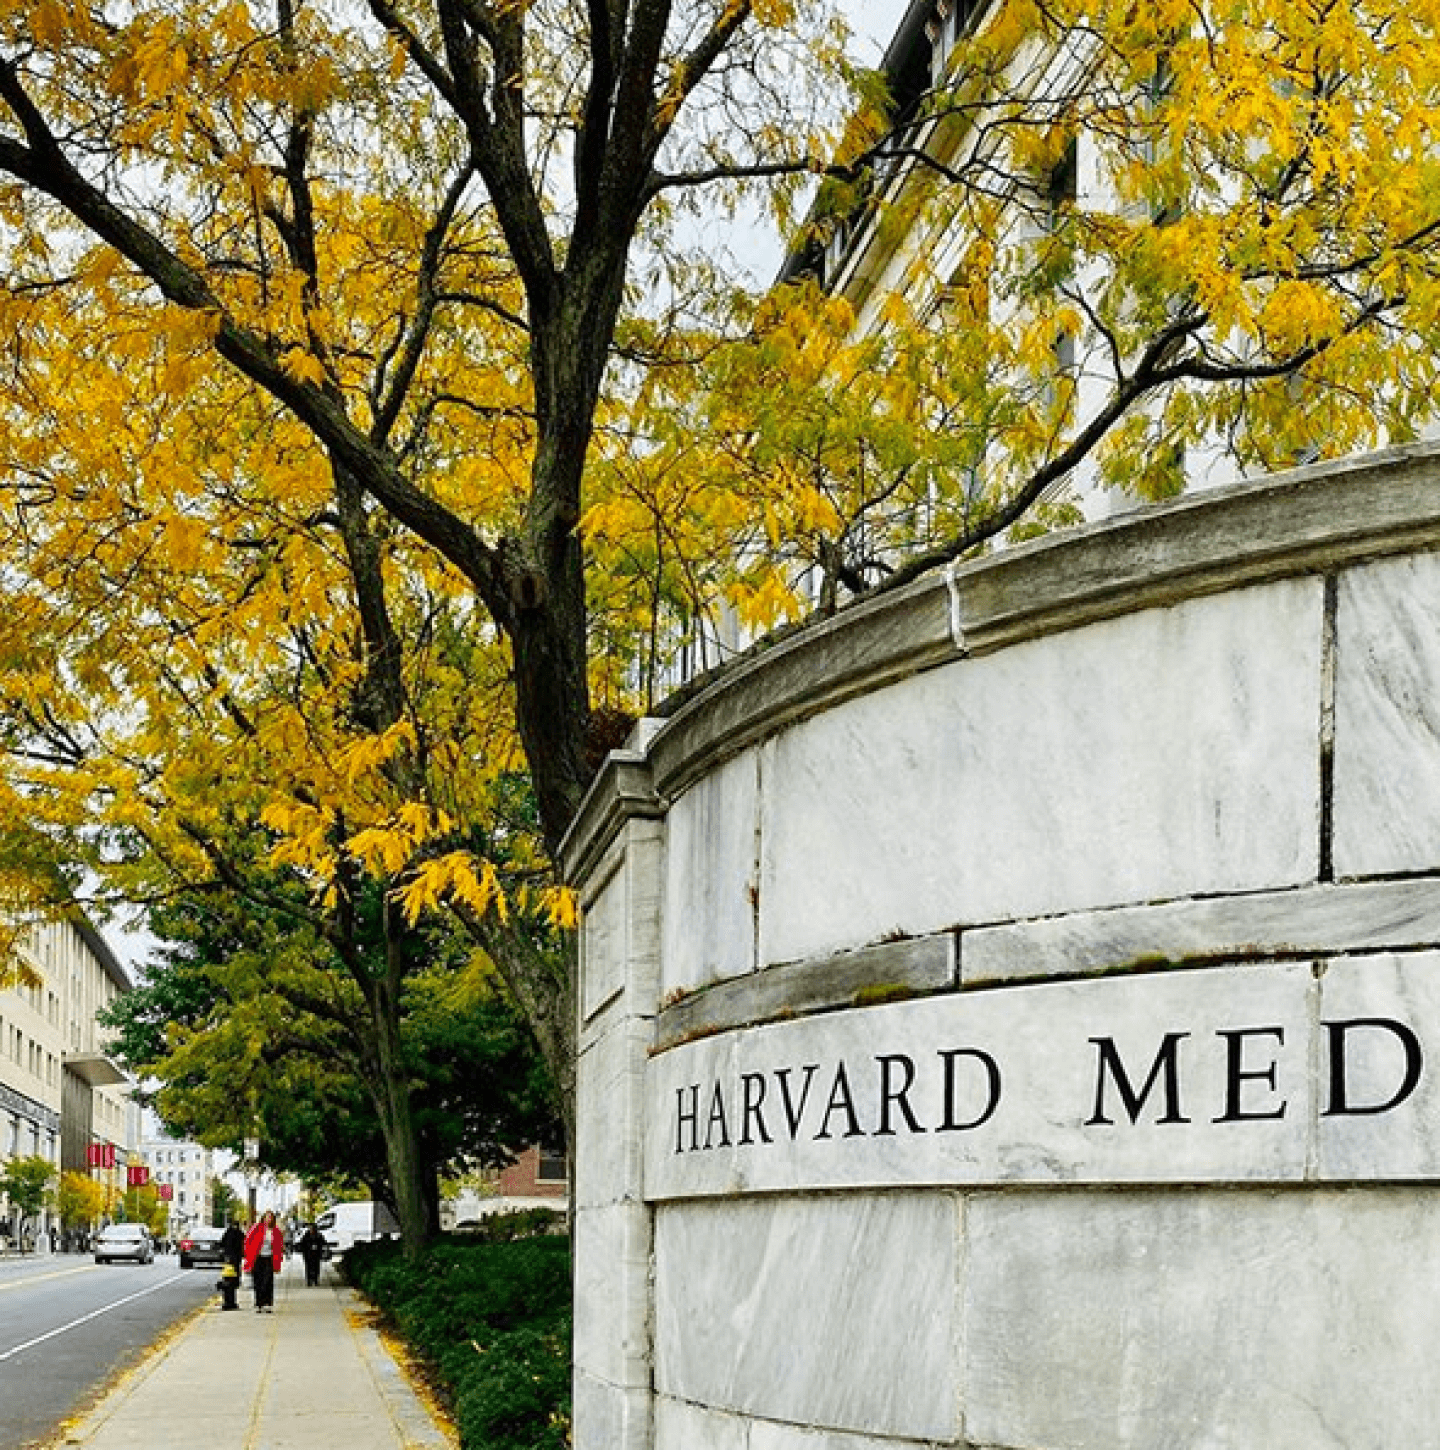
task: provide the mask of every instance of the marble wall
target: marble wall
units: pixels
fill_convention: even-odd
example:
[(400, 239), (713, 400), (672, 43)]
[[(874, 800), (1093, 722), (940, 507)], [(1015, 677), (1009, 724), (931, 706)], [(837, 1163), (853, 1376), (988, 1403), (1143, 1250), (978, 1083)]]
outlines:
[(1438, 1325), (1432, 1260), (1440, 1243), (1440, 492), (1440, 457), (1421, 447), (1225, 490), (1010, 551), (819, 626), (746, 664), (610, 760), (565, 851), (584, 909), (580, 1024), (575, 1445), (581, 1450), (1178, 1450), (1380, 1450), (1435, 1444), (1440, 1402), (1424, 1363)]

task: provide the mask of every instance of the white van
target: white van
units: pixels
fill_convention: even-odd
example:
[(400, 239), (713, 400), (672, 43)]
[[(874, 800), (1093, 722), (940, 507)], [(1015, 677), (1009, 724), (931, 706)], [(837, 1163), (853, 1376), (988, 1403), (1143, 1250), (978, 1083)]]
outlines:
[(341, 1255), (357, 1242), (366, 1242), (385, 1236), (399, 1236), (400, 1226), (388, 1206), (378, 1201), (336, 1203), (317, 1218), (316, 1225), (332, 1254)]

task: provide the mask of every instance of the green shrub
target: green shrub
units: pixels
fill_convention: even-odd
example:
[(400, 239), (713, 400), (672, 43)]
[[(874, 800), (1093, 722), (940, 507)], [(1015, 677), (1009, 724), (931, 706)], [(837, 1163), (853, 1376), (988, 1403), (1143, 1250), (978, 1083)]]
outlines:
[(358, 1244), (344, 1258), (346, 1276), (389, 1317), (407, 1343), (436, 1373), (455, 1417), (464, 1450), (561, 1450), (569, 1444), (571, 1324), (572, 1318), (569, 1240), (556, 1234), (491, 1243), (480, 1238), (450, 1238), (430, 1247), (415, 1263), (405, 1261), (398, 1244)]
[(542, 1234), (563, 1232), (565, 1215), (558, 1210), (542, 1207), (491, 1214), (481, 1219), (473, 1226), (462, 1231), (462, 1236), (468, 1239), (479, 1239), (486, 1242), (506, 1242), (520, 1238), (527, 1238)]
[(474, 1346), (480, 1367), (469, 1375), (467, 1386), (457, 1401), (457, 1414), (464, 1444), (503, 1450), (559, 1450), (568, 1444), (569, 1378), (567, 1340), (531, 1327), (498, 1335), (485, 1350)]

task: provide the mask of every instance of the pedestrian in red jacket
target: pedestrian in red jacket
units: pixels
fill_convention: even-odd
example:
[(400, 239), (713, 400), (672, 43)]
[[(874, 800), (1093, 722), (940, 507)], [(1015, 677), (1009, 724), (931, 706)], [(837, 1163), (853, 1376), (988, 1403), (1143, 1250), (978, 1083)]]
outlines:
[(268, 1209), (247, 1234), (244, 1255), (244, 1269), (252, 1275), (256, 1312), (273, 1312), (274, 1278), (281, 1270), (284, 1248), (283, 1234), (272, 1211)]

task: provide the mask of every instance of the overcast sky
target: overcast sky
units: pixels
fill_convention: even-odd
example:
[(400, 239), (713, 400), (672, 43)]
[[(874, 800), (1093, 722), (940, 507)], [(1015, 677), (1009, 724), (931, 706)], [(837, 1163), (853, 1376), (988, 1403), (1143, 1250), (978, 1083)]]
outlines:
[(906, 0), (842, 0), (841, 8), (848, 18), (858, 38), (863, 38), (870, 48), (870, 53), (861, 50), (860, 58), (868, 63), (877, 64), (908, 7)]

